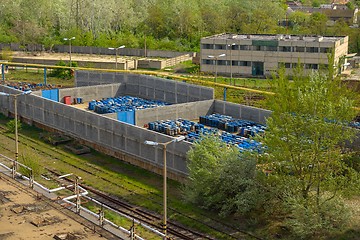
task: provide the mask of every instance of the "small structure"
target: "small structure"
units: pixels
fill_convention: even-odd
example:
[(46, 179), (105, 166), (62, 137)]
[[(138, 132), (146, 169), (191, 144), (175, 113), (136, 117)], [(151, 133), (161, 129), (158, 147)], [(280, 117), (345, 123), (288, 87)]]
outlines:
[[(285, 67), (288, 74), (293, 73), (292, 69), (297, 67), (298, 63), (303, 64), (305, 71), (310, 71), (328, 67), (329, 63), (338, 68), (337, 74), (343, 72), (348, 66), (346, 57), (348, 53), (348, 36), (342, 36), (331, 37), (315, 36), (287, 35), (260, 35), (256, 34), (242, 35), (226, 33), (207, 37), (201, 39), (201, 71), (226, 75), (231, 75), (261, 77), (269, 76), (281, 66)], [(328, 54), (334, 51), (334, 62), (328, 63)]]

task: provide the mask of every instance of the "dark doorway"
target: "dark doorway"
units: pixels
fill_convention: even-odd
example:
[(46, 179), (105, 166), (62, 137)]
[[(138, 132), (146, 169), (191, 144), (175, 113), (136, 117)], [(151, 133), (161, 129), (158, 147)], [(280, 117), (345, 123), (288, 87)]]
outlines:
[(252, 65), (252, 75), (255, 76), (260, 76), (264, 75), (264, 63), (262, 62), (253, 62)]

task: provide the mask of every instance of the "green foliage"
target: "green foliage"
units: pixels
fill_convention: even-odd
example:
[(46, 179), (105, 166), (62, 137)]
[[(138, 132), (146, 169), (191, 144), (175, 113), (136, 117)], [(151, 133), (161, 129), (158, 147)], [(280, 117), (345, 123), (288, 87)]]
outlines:
[(1, 50), (1, 52), (0, 59), (2, 60), (6, 60), (11, 62), (13, 58), (13, 53), (10, 48), (5, 48)]
[[(26, 154), (22, 154), (20, 157), (20, 162), (26, 166), (32, 169), (32, 173), (34, 178), (40, 176), (44, 171), (44, 169), (40, 163), (40, 158), (36, 155), (29, 149), (27, 149)], [(31, 171), (28, 169), (24, 167), (20, 167), (19, 171), (22, 174), (29, 177), (31, 175)]]
[[(71, 69), (67, 69), (58, 68), (54, 69), (50, 75), (52, 77), (67, 79), (71, 79), (73, 77), (73, 73)], [(69, 66), (62, 60), (60, 60), (57, 65), (58, 66)], [(77, 62), (72, 61), (71, 64), (72, 67), (78, 67), (78, 66)]]
[(320, 72), (314, 72), (306, 77), (301, 70), (296, 73), (292, 82), (285, 75), (285, 70), (281, 69), (277, 78), (272, 80), (272, 90), (276, 94), (269, 99), (268, 106), (274, 112), (267, 120), (267, 133), (259, 139), (267, 146), (267, 153), (260, 156), (261, 163), (266, 164), (272, 171), (269, 181), (273, 182), (286, 213), (289, 215), (288, 224), (295, 235), (307, 237), (312, 236), (316, 233), (321, 235), (345, 227), (347, 214), (339, 196), (357, 188), (354, 183), (358, 183), (359, 174), (345, 162), (349, 155), (344, 149), (344, 143), (352, 140), (355, 134), (354, 130), (347, 125), (356, 115), (352, 107), (354, 103), (353, 95), (347, 88), (343, 87), (339, 79), (332, 77), (332, 70), (326, 75)]
[(193, 147), (188, 153), (189, 180), (184, 189), (185, 200), (203, 208), (216, 211), (225, 216), (234, 213), (247, 213), (260, 205), (264, 200), (263, 190), (256, 185), (256, 160), (251, 156), (240, 155), (238, 148), (228, 146), (224, 143), (216, 136), (204, 136), (200, 142), (195, 143)]
[[(10, 133), (15, 133), (15, 119), (8, 121), (6, 125), (7, 131)], [(19, 119), (17, 122), (17, 125), (18, 131), (21, 130), (22, 126), (22, 124)]]
[(290, 196), (286, 199), (286, 205), (290, 213), (285, 222), (287, 227), (293, 232), (295, 237), (299, 239), (322, 238), (329, 235), (329, 233), (337, 232), (343, 230), (350, 221), (351, 213), (348, 208), (344, 205), (344, 201), (338, 197), (326, 201), (324, 200), (331, 196), (321, 196), (323, 204), (318, 206), (315, 201), (309, 201), (305, 204), (303, 199)]

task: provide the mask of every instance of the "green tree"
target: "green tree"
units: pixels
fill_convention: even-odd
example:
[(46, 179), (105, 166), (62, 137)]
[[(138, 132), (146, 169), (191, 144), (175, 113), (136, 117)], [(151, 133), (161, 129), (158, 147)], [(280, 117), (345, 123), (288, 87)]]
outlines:
[(200, 142), (196, 142), (192, 148), (188, 153), (189, 180), (185, 186), (184, 191), (185, 200), (203, 208), (218, 212), (222, 215), (228, 215), (234, 213), (247, 213), (256, 208), (264, 202), (265, 196), (262, 188), (257, 187), (256, 174), (256, 159), (251, 155), (242, 155), (236, 147), (232, 146), (228, 146), (217, 136), (204, 136)]
[[(15, 133), (15, 119), (8, 121), (6, 125), (7, 129), (8, 132), (11, 133)], [(17, 120), (17, 125), (18, 131), (21, 130), (22, 126), (22, 124), (20, 120)]]
[[(315, 71), (308, 76), (296, 74), (292, 82), (285, 76), (284, 69), (280, 69), (278, 76), (272, 82), (272, 89), (276, 95), (269, 100), (269, 108), (274, 111), (267, 121), (267, 130), (265, 136), (260, 139), (267, 148), (267, 153), (259, 157), (274, 171), (269, 178), (281, 189), (282, 200), (293, 220), (289, 222), (293, 230), (301, 235), (306, 229), (308, 234), (313, 234), (325, 229), (329, 230), (341, 228), (343, 222), (347, 218), (343, 215), (333, 213), (341, 208), (341, 202), (337, 197), (348, 184), (356, 174), (352, 168), (347, 166), (344, 161), (347, 154), (343, 146), (346, 141), (351, 141), (355, 134), (354, 130), (346, 125), (354, 118), (355, 113), (352, 107), (354, 103), (353, 96), (346, 87), (343, 87), (339, 79)], [(307, 213), (299, 216), (300, 209), (306, 209)], [(335, 219), (329, 221), (330, 214), (334, 214)], [(317, 223), (310, 228), (306, 223)], [(298, 232), (295, 226), (304, 226)], [(332, 207), (334, 211), (329, 211)]]

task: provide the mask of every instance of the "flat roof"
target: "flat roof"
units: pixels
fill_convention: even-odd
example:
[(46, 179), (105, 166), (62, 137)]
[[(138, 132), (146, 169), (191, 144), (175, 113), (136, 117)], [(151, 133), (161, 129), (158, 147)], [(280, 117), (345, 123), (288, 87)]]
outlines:
[(223, 34), (214, 35), (202, 38), (205, 39), (216, 39), (247, 40), (270, 40), (277, 41), (281, 39), (283, 41), (318, 41), (319, 38), (324, 38), (320, 41), (327, 42), (334, 42), (345, 38), (347, 36), (325, 36), (303, 35), (291, 35), (279, 34), (275, 35), (261, 34), (241, 34), (221, 33)]

